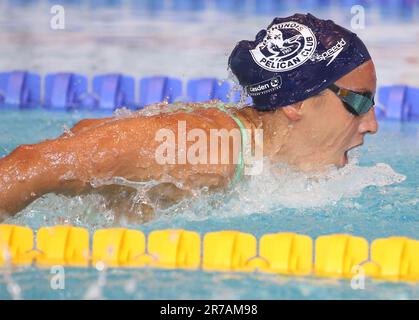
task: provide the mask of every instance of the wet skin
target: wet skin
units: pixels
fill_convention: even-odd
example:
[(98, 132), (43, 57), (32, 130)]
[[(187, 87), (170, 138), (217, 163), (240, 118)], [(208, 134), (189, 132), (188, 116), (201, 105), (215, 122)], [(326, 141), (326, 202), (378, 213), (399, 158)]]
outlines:
[[(192, 194), (193, 189), (205, 187), (214, 190), (226, 188), (235, 173), (236, 165), (232, 157), (238, 153), (238, 146), (231, 141), (228, 146), (230, 155), (228, 164), (158, 164), (154, 153), (161, 143), (155, 139), (158, 130), (164, 128), (177, 133), (179, 121), (186, 121), (186, 130), (200, 128), (210, 137), (209, 129), (238, 129), (236, 122), (225, 113), (215, 108), (200, 108), (200, 104), (189, 104), (195, 108), (192, 112), (179, 111), (151, 116), (136, 115), (126, 118), (85, 119), (79, 122), (70, 131), (57, 138), (30, 145), (22, 145), (0, 160), (0, 213), (5, 217), (15, 214), (37, 198), (50, 192), (71, 195), (93, 192), (100, 193), (108, 199), (108, 205), (140, 222), (150, 219), (153, 214), (152, 208), (146, 204), (133, 204), (130, 199), (137, 192), (134, 188), (110, 184), (94, 188), (90, 181), (118, 176), (131, 181), (161, 180), (165, 176), (170, 176), (174, 181), (181, 182), (181, 187), (169, 181), (153, 187), (149, 192), (149, 198), (164, 207)], [(250, 107), (234, 110), (247, 129), (263, 128), (263, 154), (274, 162), (283, 162), (304, 171), (319, 171), (330, 165), (341, 167), (347, 163), (346, 151), (363, 143), (365, 133), (375, 133), (378, 128), (373, 109), (358, 118), (347, 111), (337, 96), (331, 90), (325, 90), (319, 95), (272, 112), (259, 112)], [(337, 81), (338, 86), (358, 91), (369, 91), (375, 93), (376, 87), (375, 69), (372, 61), (368, 61)], [(195, 142), (191, 141), (186, 144), (188, 148)]]

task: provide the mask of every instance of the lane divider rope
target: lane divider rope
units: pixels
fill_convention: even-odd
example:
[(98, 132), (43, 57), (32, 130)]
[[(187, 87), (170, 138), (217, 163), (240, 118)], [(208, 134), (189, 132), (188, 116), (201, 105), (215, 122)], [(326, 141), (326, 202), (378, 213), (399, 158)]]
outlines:
[(314, 241), (310, 236), (293, 233), (275, 233), (263, 235), (258, 242), (254, 235), (233, 230), (228, 230), (205, 233), (202, 238), (197, 232), (185, 230), (155, 230), (146, 235), (140, 230), (121, 228), (100, 229), (94, 232), (91, 247), (88, 229), (66, 225), (39, 228), (35, 238), (33, 229), (24, 226), (0, 224), (0, 269), (9, 265), (35, 265), (39, 267), (48, 267), (54, 265), (61, 265), (73, 267), (84, 267), (95, 266), (99, 261), (109, 267), (122, 267), (139, 268), (143, 267), (213, 271), (263, 272), (290, 275), (350, 278), (361, 273), (365, 276), (392, 281), (419, 281), (419, 241), (405, 237), (394, 237), (375, 239), (370, 246), (366, 239), (348, 234), (333, 234), (320, 236)]

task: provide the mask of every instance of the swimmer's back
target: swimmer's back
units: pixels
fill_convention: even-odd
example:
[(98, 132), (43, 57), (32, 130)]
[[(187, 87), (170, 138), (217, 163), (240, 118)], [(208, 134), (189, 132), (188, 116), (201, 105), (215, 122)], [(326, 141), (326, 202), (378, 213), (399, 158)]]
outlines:
[[(169, 113), (162, 113), (149, 116), (135, 115), (131, 117), (119, 118), (89, 119), (76, 125), (72, 130), (74, 137), (67, 137), (77, 140), (79, 145), (87, 151), (92, 150), (85, 153), (87, 158), (97, 159), (99, 154), (109, 158), (100, 172), (113, 170), (113, 174), (135, 180), (160, 179), (163, 173), (191, 184), (195, 187), (206, 185), (227, 185), (234, 176), (236, 171), (235, 158), (240, 151), (240, 145), (233, 143), (233, 139), (229, 139), (229, 159), (227, 164), (221, 163), (222, 145), (219, 140), (218, 147), (218, 161), (213, 165), (210, 160), (211, 154), (211, 130), (219, 130), (224, 129), (228, 131), (239, 129), (237, 123), (229, 114), (215, 107), (201, 108), (195, 103), (195, 107), (184, 110), (179, 110)], [(207, 149), (207, 160), (202, 163), (191, 163), (186, 150), (186, 157), (178, 157), (185, 145), (187, 150), (198, 141), (198, 137), (193, 134), (197, 132), (197, 128), (201, 134), (200, 138), (204, 137)], [(173, 138), (175, 154), (175, 163), (159, 164), (157, 160), (159, 147), (166, 141), (166, 136), (170, 133)], [(114, 146), (118, 146), (118, 165), (112, 170), (112, 150)], [(92, 147), (90, 141), (93, 134), (98, 144)], [(96, 169), (94, 174), (101, 174)], [(184, 145), (181, 139), (185, 139)]]

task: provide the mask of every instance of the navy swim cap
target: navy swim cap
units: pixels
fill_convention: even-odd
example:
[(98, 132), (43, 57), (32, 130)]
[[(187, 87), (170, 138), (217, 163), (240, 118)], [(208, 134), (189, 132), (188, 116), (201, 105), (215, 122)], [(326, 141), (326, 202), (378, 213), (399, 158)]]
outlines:
[(246, 91), (252, 97), (256, 110), (267, 111), (302, 101), (319, 93), (340, 78), (371, 58), (365, 46), (356, 34), (336, 24), (330, 20), (321, 20), (310, 14), (297, 14), (284, 18), (275, 18), (266, 30), (261, 30), (256, 36), (255, 41), (244, 40), (239, 42), (230, 55), (228, 65)]

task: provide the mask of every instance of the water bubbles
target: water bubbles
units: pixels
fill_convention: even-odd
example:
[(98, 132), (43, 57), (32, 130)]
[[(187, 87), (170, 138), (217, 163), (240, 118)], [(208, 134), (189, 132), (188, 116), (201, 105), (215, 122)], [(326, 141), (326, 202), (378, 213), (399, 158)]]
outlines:
[(96, 285), (89, 287), (84, 297), (84, 299), (89, 300), (98, 300), (102, 298), (102, 288)]
[(9, 149), (5, 147), (0, 145), (0, 149), (4, 151), (3, 152), (5, 155), (10, 153), (10, 150)]
[(22, 298), (21, 294), (22, 292), (21, 288), (14, 280), (12, 276), (12, 272), (11, 255), (9, 251), (8, 250), (4, 250), (3, 255), (4, 262), (4, 267), (2, 268), (2, 272), (4, 280), (8, 292), (10, 296), (13, 300), (21, 300)]
[(13, 300), (21, 300), (21, 289), (19, 285), (15, 283), (8, 283), (7, 285), (7, 289), (11, 296)]
[(129, 294), (133, 294), (135, 293), (137, 289), (137, 285), (135, 280), (134, 279), (130, 279), (124, 286), (124, 288), (125, 292)]
[(122, 118), (127, 118), (132, 117), (135, 113), (131, 110), (125, 107), (123, 107), (116, 109), (113, 113), (114, 117), (119, 119)]
[(103, 185), (106, 180), (97, 178), (98, 177), (92, 177), (89, 181), (90, 185), (94, 188), (98, 188)]
[(60, 182), (61, 181), (65, 181), (74, 180), (76, 179), (76, 175), (74, 171), (69, 170), (59, 177)]
[(229, 101), (235, 101), (238, 94), (239, 98), (237, 103), (235, 103), (235, 104), (238, 109), (242, 108), (248, 105), (249, 96), (247, 93), (240, 84), (237, 78), (234, 74), (230, 68), (228, 68), (228, 75), (227, 80), (231, 82), (233, 84), (232, 85), (228, 94), (227, 95)]
[(104, 298), (103, 293), (106, 286), (107, 281), (106, 264), (102, 261), (98, 261), (95, 266), (95, 267), (99, 274), (98, 275), (97, 281), (92, 283), (87, 289), (84, 299), (91, 300), (95, 300), (102, 299)]
[(95, 268), (99, 271), (104, 271), (105, 267), (105, 265), (103, 261), (98, 261), (95, 266)]
[(74, 133), (70, 130), (66, 124), (65, 124), (61, 127), (63, 127), (63, 131), (66, 135), (72, 137), (70, 136), (74, 136)]
[(105, 219), (107, 224), (111, 224), (112, 225), (114, 223), (115, 219), (116, 218), (114, 213), (110, 210), (106, 210), (104, 214), (103, 215), (104, 219)]

